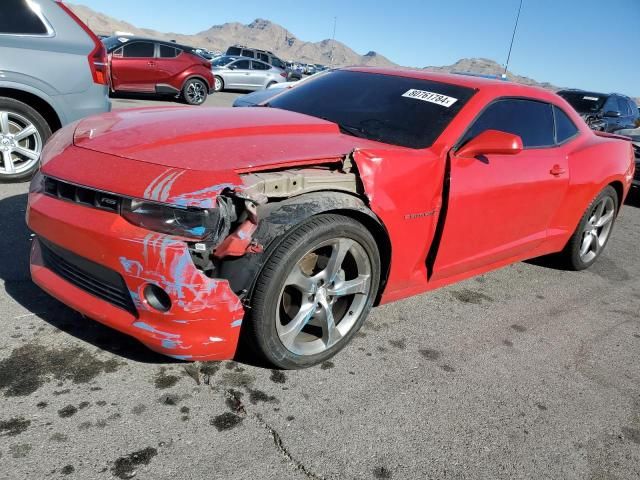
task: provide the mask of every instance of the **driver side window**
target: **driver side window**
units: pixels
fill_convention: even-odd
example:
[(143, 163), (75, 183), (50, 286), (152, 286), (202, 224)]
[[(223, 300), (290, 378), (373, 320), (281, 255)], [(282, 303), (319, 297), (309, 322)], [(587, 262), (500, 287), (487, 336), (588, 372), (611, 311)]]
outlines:
[(553, 113), (551, 105), (543, 102), (523, 99), (507, 99), (496, 101), (484, 110), (464, 136), (462, 145), (486, 130), (496, 130), (514, 134), (521, 137), (524, 148), (537, 148), (553, 146), (555, 142)]

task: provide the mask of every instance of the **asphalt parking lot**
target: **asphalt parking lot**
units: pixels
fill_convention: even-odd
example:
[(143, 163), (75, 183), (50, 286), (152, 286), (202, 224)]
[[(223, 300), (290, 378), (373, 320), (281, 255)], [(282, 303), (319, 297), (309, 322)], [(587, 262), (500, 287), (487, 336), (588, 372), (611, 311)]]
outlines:
[[(272, 371), (243, 361), (200, 364), (179, 363), (150, 352), (135, 341), (83, 317), (47, 296), (30, 282), (28, 268), (29, 233), (24, 223), (27, 184), (0, 185), (0, 311), (4, 326), (0, 349), (0, 478), (157, 479), (467, 479), (551, 478), (556, 479), (640, 479), (640, 195), (635, 195), (624, 208), (605, 254), (586, 272), (565, 272), (534, 262), (522, 263), (437, 291), (375, 309), (355, 341), (330, 362), (309, 370), (290, 372)], [(114, 108), (173, 104), (128, 97), (114, 100)], [(236, 93), (213, 94), (206, 105), (229, 106)]]

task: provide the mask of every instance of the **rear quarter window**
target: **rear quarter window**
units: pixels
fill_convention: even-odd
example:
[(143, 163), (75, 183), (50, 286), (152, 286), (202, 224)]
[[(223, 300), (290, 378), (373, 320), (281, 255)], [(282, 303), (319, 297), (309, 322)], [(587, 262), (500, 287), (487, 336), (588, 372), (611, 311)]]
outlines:
[(577, 127), (563, 110), (555, 106), (553, 108), (555, 121), (556, 133), (556, 143), (560, 144), (565, 142), (575, 136), (579, 131)]
[(2, 4), (0, 7), (0, 34), (42, 35), (49, 33), (47, 27), (38, 15), (29, 5), (26, 0), (2, 0)]

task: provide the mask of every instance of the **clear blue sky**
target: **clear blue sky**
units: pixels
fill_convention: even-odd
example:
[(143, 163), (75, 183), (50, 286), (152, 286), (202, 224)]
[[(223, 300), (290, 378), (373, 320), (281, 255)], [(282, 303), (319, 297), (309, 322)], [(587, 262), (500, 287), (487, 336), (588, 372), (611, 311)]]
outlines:
[[(235, 21), (247, 24), (256, 18), (264, 18), (282, 25), (303, 41), (317, 41), (332, 37), (334, 15), (338, 17), (336, 38), (362, 54), (373, 49), (397, 63), (408, 66), (448, 65), (463, 57), (486, 57), (501, 63), (505, 62), (519, 0), (365, 0), (244, 0), (240, 2), (155, 0), (74, 0), (96, 10), (142, 27), (163, 31), (190, 34), (205, 30), (212, 25)], [(619, 92), (640, 97), (640, 0), (525, 0), (509, 69), (515, 73), (561, 86)]]

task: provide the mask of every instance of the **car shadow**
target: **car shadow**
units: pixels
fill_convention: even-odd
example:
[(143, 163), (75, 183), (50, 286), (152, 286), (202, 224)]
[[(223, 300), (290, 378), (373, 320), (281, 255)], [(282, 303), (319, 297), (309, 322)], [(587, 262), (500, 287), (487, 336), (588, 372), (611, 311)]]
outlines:
[(31, 281), (29, 269), (29, 255), (31, 244), (31, 234), (25, 222), (27, 195), (23, 194), (0, 199), (0, 227), (4, 233), (0, 238), (0, 278), (8, 295), (29, 312), (24, 318), (33, 315), (43, 320), (56, 329), (63, 331), (87, 343), (124, 358), (137, 362), (153, 364), (183, 363), (151, 351), (135, 339), (87, 318), (48, 295)]
[(110, 98), (119, 100), (122, 102), (127, 103), (127, 101), (131, 101), (131, 103), (138, 103), (134, 101), (141, 100), (164, 101), (183, 105), (187, 105), (181, 98), (175, 95), (165, 94), (159, 94), (131, 93), (121, 93), (123, 92), (114, 93), (110, 93)]
[(636, 208), (640, 208), (640, 187), (634, 187), (636, 186), (632, 187), (629, 193), (625, 202), (625, 206), (631, 206)]

